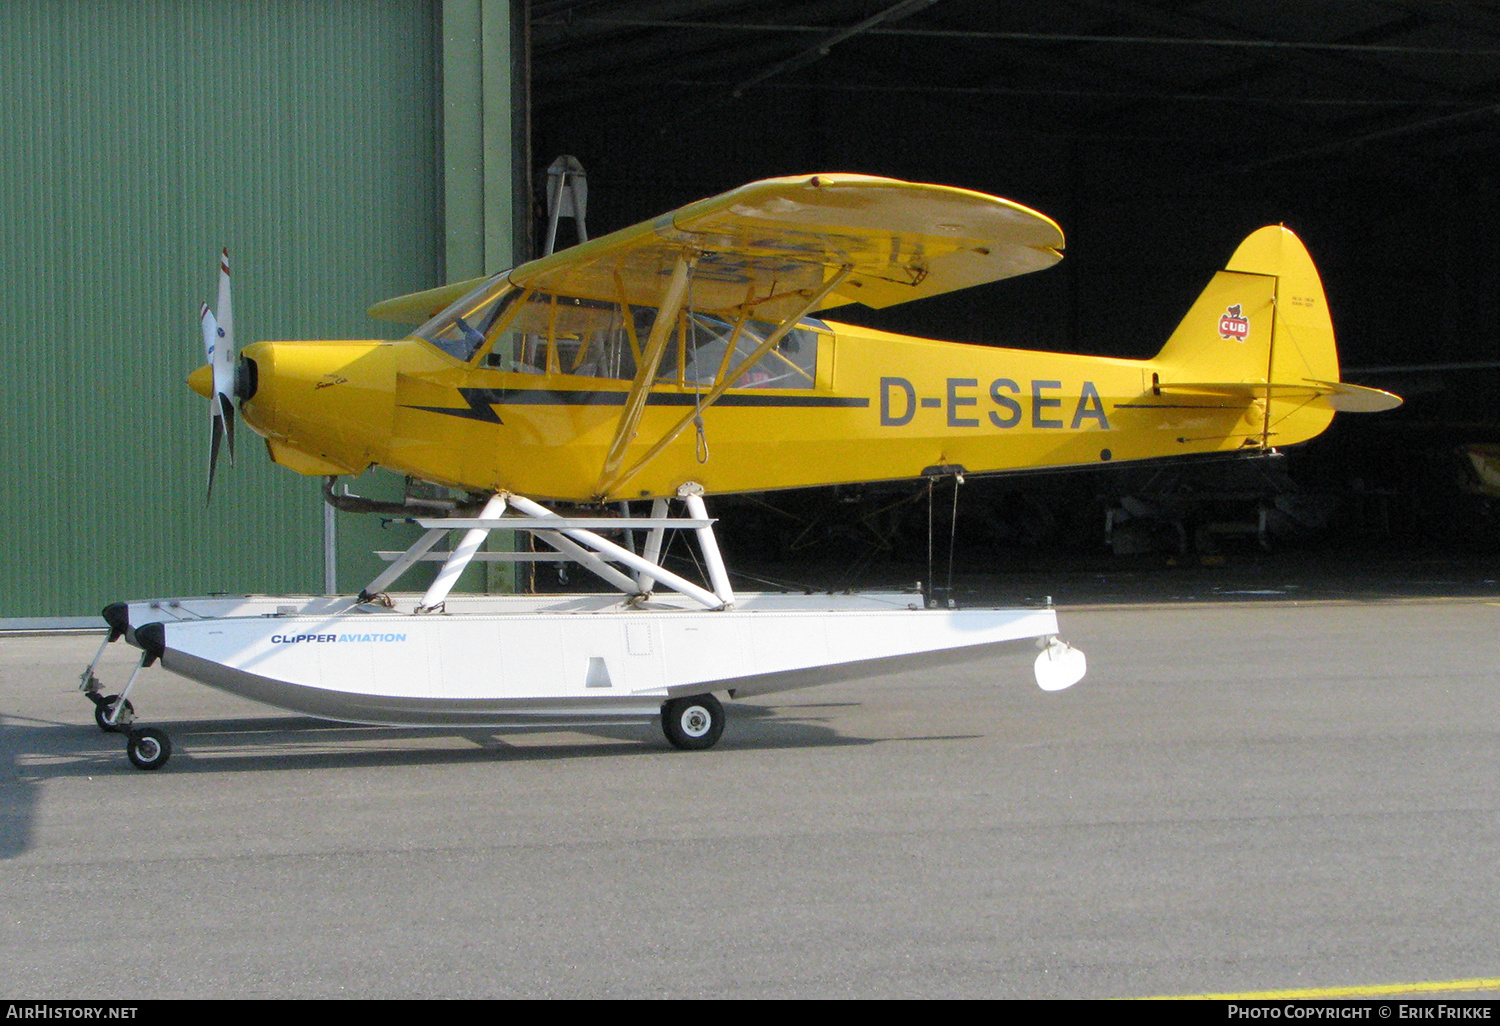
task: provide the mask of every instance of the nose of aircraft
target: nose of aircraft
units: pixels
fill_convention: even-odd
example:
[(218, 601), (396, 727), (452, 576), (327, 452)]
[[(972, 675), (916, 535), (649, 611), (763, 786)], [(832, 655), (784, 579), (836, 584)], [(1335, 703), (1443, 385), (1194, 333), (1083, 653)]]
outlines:
[(395, 373), (386, 342), (352, 340), (322, 342), (262, 341), (244, 347), (237, 369), (236, 394), (241, 401), (240, 412), (249, 427), (281, 448), (289, 447), (326, 464), (354, 468), (347, 472), (357, 473), (370, 463), (377, 440), (388, 435), (392, 414)]
[[(242, 357), (236, 364), (232, 398), (244, 401), (253, 397), (258, 387), (256, 368), (254, 361)], [(190, 388), (204, 398), (212, 398), (213, 382), (212, 365), (205, 364), (194, 370), (187, 379)]]
[(212, 365), (204, 364), (192, 372), (187, 379), (189, 385), (192, 390), (204, 398), (211, 398), (212, 386)]
[(297, 361), (286, 358), (292, 349), (289, 345), (258, 341), (244, 349), (243, 362), (253, 364), (257, 369), (258, 385), (255, 397), (258, 401), (242, 403), (241, 409), (246, 421), (263, 434), (282, 435), (288, 431), (283, 409), (285, 394), (297, 384), (307, 385), (307, 374), (296, 366)]

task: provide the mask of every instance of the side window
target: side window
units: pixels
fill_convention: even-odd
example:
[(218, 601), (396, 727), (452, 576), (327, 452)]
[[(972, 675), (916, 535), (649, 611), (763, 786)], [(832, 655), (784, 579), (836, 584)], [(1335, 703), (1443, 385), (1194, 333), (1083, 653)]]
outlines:
[(547, 369), (549, 328), (554, 318), (554, 297), (546, 294), (532, 293), (527, 297), (486, 356), (485, 365), (501, 370), (542, 375)]
[[(570, 375), (632, 381), (659, 312), (655, 309), (532, 291), (520, 291), (489, 283), (458, 301), (419, 329), (415, 334), (459, 360), (513, 373)], [(732, 388), (807, 389), (816, 385), (820, 323), (809, 320), (788, 331), (750, 367), (744, 364), (778, 329), (773, 323), (683, 310), (670, 331), (657, 369), (657, 381), (706, 388), (733, 373)]]
[(777, 326), (768, 322), (748, 320), (741, 325), (714, 315), (693, 314), (683, 381), (688, 385), (711, 385), (723, 375), (739, 372), (731, 388), (760, 388), (795, 389), (816, 387), (818, 332), (802, 326), (791, 329), (751, 367), (741, 369), (741, 365), (773, 334)]
[(618, 304), (588, 300), (545, 293), (531, 293), (484, 357), (484, 365), (502, 370), (535, 374), (551, 373), (630, 380), (634, 377), (642, 332), (648, 335), (655, 310), (632, 310), (628, 319)]
[[(735, 383), (740, 387), (777, 388), (813, 388), (816, 383), (818, 336), (816, 331), (798, 327), (787, 332), (780, 341), (742, 376), (751, 380)], [(757, 322), (758, 327), (767, 335), (775, 328), (771, 325)]]

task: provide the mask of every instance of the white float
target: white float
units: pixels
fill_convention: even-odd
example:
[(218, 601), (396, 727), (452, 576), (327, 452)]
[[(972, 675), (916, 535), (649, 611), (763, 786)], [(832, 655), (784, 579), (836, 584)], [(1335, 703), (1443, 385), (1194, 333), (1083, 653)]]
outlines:
[[(1033, 644), (1043, 649), (1034, 666), (1038, 686), (1050, 691), (1069, 687), (1086, 672), (1083, 654), (1060, 641), (1052, 608), (926, 609), (920, 593), (796, 594), (731, 592), (700, 497), (688, 496), (688, 518), (667, 518), (663, 502), (648, 519), (564, 518), (516, 496), (496, 497), (480, 517), (419, 520), (429, 531), (357, 597), (261, 596), (183, 598), (119, 603), (105, 611), (113, 633), (144, 650), (143, 660), (120, 695), (107, 695), (94, 673), (98, 659), (83, 673), (83, 688), (96, 704), (100, 728), (127, 732), (131, 762), (150, 770), (166, 762), (171, 744), (158, 729), (134, 727), (129, 695), (143, 669), (156, 661), (173, 673), (274, 707), (326, 719), (365, 724), (452, 727), (576, 726), (648, 721), (660, 715), (668, 739), (682, 748), (709, 748), (722, 732), (722, 710), (712, 693), (741, 697), (988, 658), (1006, 647)], [(497, 528), (530, 530), (564, 555), (621, 588), (617, 594), (450, 596), (449, 591), (486, 532)], [(693, 529), (704, 551), (711, 590), (685, 581), (659, 565), (662, 530)], [(426, 594), (392, 594), (379, 591), (426, 554), (441, 532), (467, 531)], [(594, 529), (607, 526), (650, 530), (643, 556), (599, 536)], [(507, 502), (525, 515), (502, 517)]]

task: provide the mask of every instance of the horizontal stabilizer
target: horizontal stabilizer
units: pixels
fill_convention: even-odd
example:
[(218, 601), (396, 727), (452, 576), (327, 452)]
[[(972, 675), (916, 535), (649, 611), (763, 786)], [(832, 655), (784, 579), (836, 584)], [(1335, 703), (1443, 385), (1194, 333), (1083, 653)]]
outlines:
[(1156, 391), (1166, 394), (1181, 394), (1228, 398), (1248, 403), (1257, 399), (1300, 400), (1308, 404), (1342, 412), (1364, 413), (1385, 411), (1400, 406), (1403, 399), (1387, 391), (1339, 382), (1305, 380), (1299, 383), (1234, 382), (1216, 383), (1158, 383)]
[(1340, 382), (1312, 382), (1317, 386), (1331, 390), (1323, 395), (1327, 405), (1339, 412), (1365, 413), (1378, 412), (1397, 408), (1403, 403), (1402, 398), (1388, 391)]

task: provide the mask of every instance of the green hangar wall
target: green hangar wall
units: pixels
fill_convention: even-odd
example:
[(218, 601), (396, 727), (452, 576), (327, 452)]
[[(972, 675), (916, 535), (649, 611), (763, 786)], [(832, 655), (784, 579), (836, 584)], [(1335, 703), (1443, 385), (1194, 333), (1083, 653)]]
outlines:
[[(338, 4), (13, 1), (0, 6), (0, 340), (6, 358), (0, 385), (1, 530), (0, 618), (86, 615), (119, 598), (223, 592), (323, 591), (324, 516), (319, 481), (270, 465), (259, 437), (241, 427), (234, 468), (221, 461), (212, 505), (206, 507), (207, 403), (187, 389), (184, 378), (203, 361), (198, 304), (214, 298), (219, 247), (231, 250), (237, 340), (395, 336), (402, 328), (369, 320), (363, 312), (374, 301), (510, 265), (516, 191), (512, 74), (513, 4), (506, 0), (397, 0)], [(401, 548), (402, 539), (340, 513), (339, 587), (354, 589), (375, 573), (371, 547)], [(400, 492), (400, 481), (355, 481), (361, 493)]]

